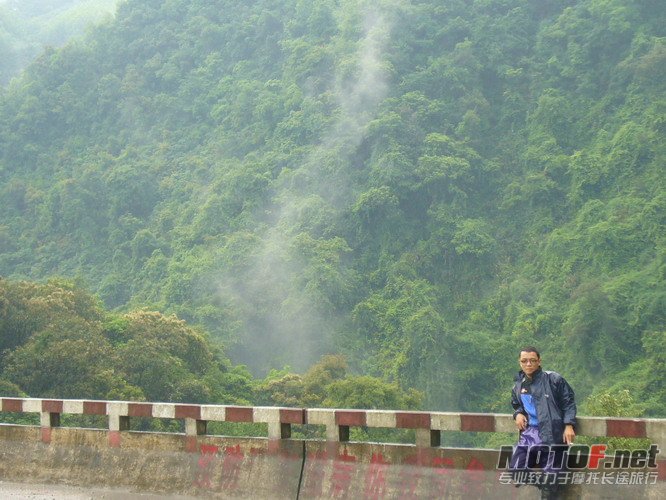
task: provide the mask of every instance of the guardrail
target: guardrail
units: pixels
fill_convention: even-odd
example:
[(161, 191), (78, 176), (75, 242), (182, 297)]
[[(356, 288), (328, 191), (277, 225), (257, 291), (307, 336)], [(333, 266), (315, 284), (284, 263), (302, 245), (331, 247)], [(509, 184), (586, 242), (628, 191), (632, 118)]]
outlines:
[[(50, 442), (52, 428), (60, 426), (60, 418), (62, 414), (108, 416), (109, 446), (120, 447), (122, 432), (129, 430), (131, 417), (183, 419), (186, 437), (206, 436), (208, 422), (266, 423), (268, 427), (268, 438), (272, 440), (290, 439), (292, 426), (309, 424), (325, 426), (326, 441), (339, 442), (349, 441), (349, 431), (351, 427), (400, 429), (415, 429), (415, 443), (417, 447), (440, 447), (441, 432), (451, 431), (474, 432), (517, 432), (511, 414), (497, 414), (444, 412), (417, 412), (382, 410), (320, 409), (267, 407), (113, 401), (23, 398), (0, 398), (0, 411), (15, 413), (40, 413), (41, 438), (43, 442)], [(646, 438), (662, 450), (666, 449), (666, 419), (591, 417), (578, 417), (577, 434), (594, 437)]]

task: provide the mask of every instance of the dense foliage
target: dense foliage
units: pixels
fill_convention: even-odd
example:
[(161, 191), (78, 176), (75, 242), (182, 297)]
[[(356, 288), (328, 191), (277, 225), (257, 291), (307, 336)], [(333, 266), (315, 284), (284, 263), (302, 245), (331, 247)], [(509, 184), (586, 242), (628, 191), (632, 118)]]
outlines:
[(203, 402), (212, 400), (247, 401), (243, 396), (249, 396), (250, 378), (248, 373), (234, 371), (229, 362), (213, 351), (204, 336), (174, 317), (146, 311), (135, 311), (125, 314), (111, 314), (104, 310), (99, 301), (70, 283), (51, 281), (44, 285), (0, 280), (0, 359), (2, 381), (13, 384), (25, 393), (42, 397), (128, 399), (134, 400)]
[[(0, 391), (5, 396), (24, 395), (76, 399), (89, 398), (96, 399), (243, 404), (261, 403), (267, 405), (396, 408), (419, 407), (423, 396), (412, 390), (405, 392), (398, 386), (373, 377), (359, 377), (350, 374), (342, 356), (325, 356), (303, 376), (274, 370), (263, 380), (255, 380), (244, 366), (235, 366), (212, 344), (206, 334), (176, 318), (151, 311), (137, 310), (125, 314), (108, 312), (96, 298), (71, 282), (52, 280), (42, 285), (26, 282), (13, 282), (0, 278)], [(345, 390), (352, 385), (353, 391)]]
[(0, 0), (0, 85), (5, 85), (37, 56), (45, 46), (56, 47), (64, 45), (69, 39), (84, 32), (90, 24), (111, 17), (119, 0), (36, 0)]
[[(233, 369), (195, 341), (189, 327), (171, 316), (137, 311), (145, 307), (175, 315), (205, 332), (235, 361), (266, 377), (255, 397), (321, 403), (332, 394), (355, 405), (355, 385), (394, 384), (423, 390), (426, 408), (507, 411), (507, 393), (521, 343), (541, 346), (546, 368), (564, 372), (580, 396), (629, 389), (638, 413), (666, 415), (666, 185), (666, 4), (658, 0), (256, 0), (251, 2), (126, 0), (120, 4), (115, 18), (60, 50), (48, 50), (0, 93), (0, 274), (16, 279), (41, 280), (57, 275), (83, 280), (114, 313), (102, 313), (99, 303), (54, 326), (1, 328), (9, 350), (3, 376), (24, 390), (48, 393), (52, 377), (29, 373), (28, 359), (46, 368), (67, 361), (70, 349), (90, 342), (93, 357), (110, 348), (119, 360), (91, 378), (109, 394), (182, 399), (196, 386), (196, 398), (225, 398), (224, 380)], [(345, 355), (357, 380), (330, 382), (323, 393), (312, 392), (307, 377), (278, 371), (287, 364), (302, 374), (326, 352)], [(417, 399), (381, 386), (386, 401), (409, 406)], [(149, 363), (155, 375), (165, 373), (164, 387), (141, 376), (139, 368)], [(58, 347), (42, 354), (40, 338), (54, 335), (61, 333)], [(84, 398), (89, 390), (82, 381), (75, 396)]]

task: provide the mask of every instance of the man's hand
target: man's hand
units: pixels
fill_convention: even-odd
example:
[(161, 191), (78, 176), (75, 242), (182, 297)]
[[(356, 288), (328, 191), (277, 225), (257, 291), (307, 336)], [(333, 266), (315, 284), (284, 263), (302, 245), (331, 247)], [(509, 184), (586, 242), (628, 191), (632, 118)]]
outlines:
[(564, 434), (563, 432), (563, 438), (564, 442), (568, 445), (572, 444), (575, 438), (575, 432), (573, 427), (570, 423), (565, 426)]
[(520, 413), (519, 412), (516, 416), (515, 421), (517, 428), (521, 431), (525, 430), (527, 426), (527, 419), (524, 414)]

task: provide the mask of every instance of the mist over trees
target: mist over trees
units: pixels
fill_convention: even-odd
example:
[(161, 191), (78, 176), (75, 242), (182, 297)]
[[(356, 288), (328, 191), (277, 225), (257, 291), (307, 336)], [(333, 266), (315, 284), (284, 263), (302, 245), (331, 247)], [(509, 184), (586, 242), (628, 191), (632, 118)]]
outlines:
[(72, 38), (83, 34), (90, 25), (111, 17), (119, 0), (0, 0), (0, 85), (5, 85), (43, 51), (45, 47), (60, 47)]
[[(0, 335), (8, 361), (0, 378), (33, 396), (65, 394), (26, 379), (20, 370), (40, 357), (41, 336), (64, 346), (86, 341), (114, 353), (116, 362), (100, 393), (179, 400), (242, 398), (277, 404), (355, 404), (354, 386), (364, 387), (380, 403), (443, 410), (508, 411), (507, 396), (521, 344), (540, 346), (546, 368), (564, 372), (581, 399), (629, 389), (635, 414), (663, 417), (666, 412), (666, 187), (666, 4), (656, 0), (417, 0), (257, 0), (250, 2), (125, 0), (114, 17), (59, 49), (49, 49), (0, 92), (0, 271), (3, 287), (34, 288), (54, 275), (76, 280), (100, 299), (70, 327), (26, 331), (0, 322)], [(171, 388), (154, 387), (129, 365), (165, 355), (164, 368), (177, 365)], [(205, 339), (190, 362), (184, 355), (193, 334)], [(237, 391), (222, 391), (230, 372), (243, 384)]]

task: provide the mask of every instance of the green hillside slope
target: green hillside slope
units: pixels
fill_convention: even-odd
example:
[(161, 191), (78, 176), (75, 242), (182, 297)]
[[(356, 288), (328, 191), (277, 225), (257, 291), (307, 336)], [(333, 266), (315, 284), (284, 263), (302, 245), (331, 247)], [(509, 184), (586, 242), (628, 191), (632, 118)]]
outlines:
[(118, 0), (0, 0), (0, 85), (5, 85), (35, 58), (46, 46), (59, 47), (74, 37), (83, 34), (89, 26), (113, 15)]
[(664, 415), (666, 368), (666, 175), (666, 4), (657, 0), (445, 0), (256, 0), (251, 2), (130, 0), (120, 3), (116, 18), (62, 49), (46, 52), (0, 95), (0, 276), (38, 281), (56, 275), (81, 279), (109, 306), (123, 311), (148, 306), (206, 328), (237, 363), (246, 363), (258, 375), (287, 364), (302, 372), (326, 353), (343, 353), (356, 371), (422, 390), (431, 409), (502, 410), (520, 344), (540, 345), (546, 368), (565, 372), (581, 397), (608, 389), (627, 389), (646, 415)]

